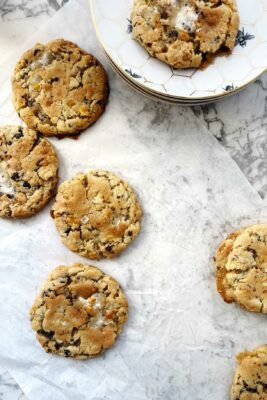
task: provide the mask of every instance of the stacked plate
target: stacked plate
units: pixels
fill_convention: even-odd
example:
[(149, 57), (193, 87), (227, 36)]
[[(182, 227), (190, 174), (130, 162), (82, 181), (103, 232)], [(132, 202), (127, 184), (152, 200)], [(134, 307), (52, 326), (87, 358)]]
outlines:
[(154, 99), (171, 103), (192, 105), (209, 103), (226, 97), (241, 90), (260, 76), (267, 68), (267, 0), (237, 0), (240, 17), (240, 27), (236, 41), (236, 45), (232, 54), (228, 56), (217, 57), (212, 64), (203, 70), (188, 69), (184, 70), (176, 70), (149, 55), (132, 37), (131, 11), (133, 0), (90, 0), (91, 10), (94, 25), (98, 39), (110, 63), (116, 72), (132, 87), (145, 95)]

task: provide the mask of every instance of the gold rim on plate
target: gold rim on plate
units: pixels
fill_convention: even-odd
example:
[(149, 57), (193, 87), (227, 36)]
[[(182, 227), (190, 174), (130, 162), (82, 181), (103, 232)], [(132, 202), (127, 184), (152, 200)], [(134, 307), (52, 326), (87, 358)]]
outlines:
[[(140, 93), (153, 100), (162, 102), (167, 103), (173, 105), (178, 105), (193, 106), (210, 104), (215, 101), (214, 100), (200, 101), (183, 101), (170, 99), (166, 97), (158, 95), (158, 94), (152, 91), (150, 93), (148, 90), (140, 89), (140, 87), (136, 85), (135, 85), (129, 80), (127, 75), (122, 73), (121, 72), (113, 62), (104, 49), (102, 47), (102, 49), (110, 64), (113, 69), (123, 80), (126, 83), (132, 88), (139, 93)], [(224, 96), (220, 97), (222, 98), (218, 98), (215, 100), (220, 100), (224, 99)]]

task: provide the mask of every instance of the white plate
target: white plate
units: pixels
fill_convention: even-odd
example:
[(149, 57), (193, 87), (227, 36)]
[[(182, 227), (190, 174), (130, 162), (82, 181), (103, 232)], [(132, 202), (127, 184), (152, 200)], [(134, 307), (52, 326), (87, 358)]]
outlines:
[(225, 96), (217, 97), (219, 98), (208, 99), (204, 99), (200, 100), (194, 99), (183, 100), (176, 98), (166, 97), (155, 92), (146, 90), (143, 88), (135, 84), (128, 78), (127, 74), (123, 74), (113, 62), (109, 57), (107, 53), (104, 51), (105, 54), (110, 64), (117, 74), (130, 86), (135, 90), (140, 93), (153, 100), (175, 105), (191, 106), (204, 105), (209, 104), (215, 101), (225, 98)]
[(98, 38), (108, 55), (121, 72), (127, 75), (134, 84), (161, 95), (182, 99), (192, 99), (196, 100), (209, 99), (223, 96), (230, 91), (234, 93), (243, 88), (256, 79), (267, 69), (267, 0), (237, 0), (241, 20), (237, 43), (232, 55), (225, 57), (219, 57), (215, 59), (214, 63), (204, 70), (174, 70), (162, 62), (150, 56), (131, 36), (131, 24), (130, 17), (133, 0), (90, 0), (92, 16)]

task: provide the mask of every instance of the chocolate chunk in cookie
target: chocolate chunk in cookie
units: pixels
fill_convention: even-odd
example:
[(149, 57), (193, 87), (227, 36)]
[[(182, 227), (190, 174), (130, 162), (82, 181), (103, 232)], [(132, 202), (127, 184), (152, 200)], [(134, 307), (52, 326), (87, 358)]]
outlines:
[(32, 327), (36, 332), (37, 339), (48, 353), (54, 353), (66, 357), (73, 357), (79, 359), (83, 359), (98, 356), (105, 350), (112, 346), (123, 325), (127, 319), (128, 311), (127, 301), (123, 292), (117, 281), (106, 275), (96, 267), (82, 264), (75, 264), (70, 267), (60, 266), (52, 271), (31, 308), (30, 315)]
[(267, 224), (260, 224), (247, 227), (247, 228), (237, 231), (228, 236), (221, 244), (216, 252), (215, 257), (217, 288), (224, 300), (229, 303), (236, 302), (244, 308), (250, 311), (261, 313), (267, 313), (267, 275), (266, 271), (267, 261)]
[(235, 373), (231, 391), (231, 400), (267, 400), (267, 345), (263, 345), (251, 351), (245, 351), (237, 355), (237, 361), (238, 365)]
[(30, 216), (38, 212), (41, 208), (45, 206), (53, 194), (58, 180), (58, 160), (55, 152), (49, 141), (42, 137), (34, 131), (20, 126), (4, 126), (0, 128), (0, 217), (20, 218)]
[(54, 220), (62, 241), (69, 249), (91, 259), (99, 259), (104, 257), (111, 258), (123, 251), (136, 237), (140, 230), (140, 223), (142, 215), (141, 207), (135, 194), (128, 184), (110, 172), (104, 171), (91, 171), (86, 174), (80, 173), (74, 178), (61, 184), (58, 191), (55, 204), (53, 205), (51, 214)]
[(14, 105), (19, 115), (29, 128), (35, 129), (47, 136), (60, 136), (76, 134), (93, 124), (104, 111), (109, 93), (107, 77), (103, 67), (95, 57), (81, 49), (73, 43), (61, 39), (50, 41), (47, 45), (37, 44), (30, 50), (23, 54), (16, 66), (12, 81)]
[(133, 37), (148, 51), (150, 55), (157, 58), (175, 68), (197, 68), (204, 64), (211, 54), (215, 54), (221, 50), (225, 50), (232, 51), (234, 47), (239, 25), (239, 19), (237, 7), (235, 0), (212, 0), (208, 1), (200, 0), (135, 0), (133, 6), (132, 15)]

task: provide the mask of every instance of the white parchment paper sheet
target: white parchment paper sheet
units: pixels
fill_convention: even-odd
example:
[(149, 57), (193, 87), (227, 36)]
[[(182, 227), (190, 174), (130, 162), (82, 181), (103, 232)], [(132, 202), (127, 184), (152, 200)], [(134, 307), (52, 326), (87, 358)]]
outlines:
[[(235, 364), (234, 354), (246, 347), (252, 347), (266, 342), (265, 316), (249, 313), (234, 305), (226, 305), (216, 292), (212, 259), (215, 248), (226, 233), (249, 222), (267, 221), (267, 212), (261, 209), (262, 202), (235, 164), (217, 142), (197, 121), (190, 109), (161, 105), (147, 100), (129, 89), (112, 72), (103, 59), (91, 25), (87, 0), (71, 0), (37, 35), (24, 44), (25, 49), (38, 41), (45, 42), (51, 38), (62, 37), (71, 40), (100, 57), (108, 70), (111, 87), (110, 101), (105, 114), (96, 124), (81, 135), (78, 141), (52, 139), (61, 160), (60, 178), (64, 180), (71, 177), (77, 172), (97, 168), (109, 169), (126, 179), (137, 191), (144, 210), (143, 227), (139, 238), (117, 259), (94, 263), (120, 281), (129, 301), (129, 320), (114, 347), (97, 360), (77, 361), (46, 354), (38, 344), (31, 329), (28, 316), (30, 306), (49, 271), (59, 264), (69, 265), (74, 262), (91, 262), (72, 253), (62, 245), (49, 212), (51, 204), (35, 217), (21, 221), (2, 220), (0, 224), (0, 302), (1, 306), (0, 363), (7, 367), (30, 400), (104, 399), (113, 400), (125, 399), (130, 400), (220, 400), (229, 398), (229, 389)], [(14, 54), (5, 58), (1, 63), (0, 124), (19, 122), (11, 104), (9, 79), (15, 62), (23, 49), (22, 45)]]

